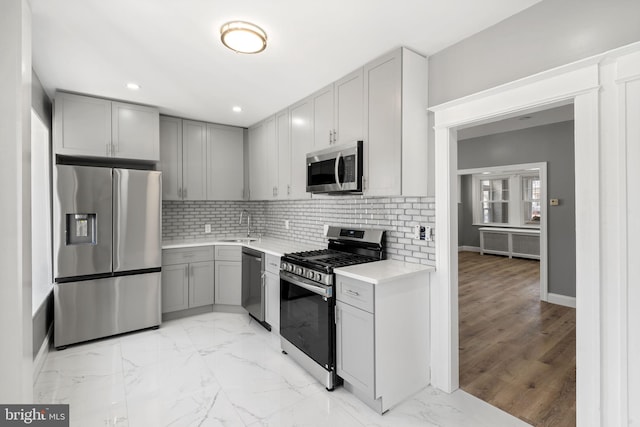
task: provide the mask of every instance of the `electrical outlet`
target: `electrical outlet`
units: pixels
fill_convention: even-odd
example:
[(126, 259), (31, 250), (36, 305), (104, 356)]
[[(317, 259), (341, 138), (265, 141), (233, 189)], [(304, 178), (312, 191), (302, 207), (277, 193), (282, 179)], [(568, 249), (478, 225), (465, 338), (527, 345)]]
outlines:
[(290, 229), (290, 224), (289, 220), (285, 220), (284, 223), (285, 221), (285, 229), (288, 230)]
[(211, 228), (211, 224), (205, 224), (205, 233), (207, 233), (207, 234), (212, 232)]
[(420, 225), (415, 225), (413, 228), (413, 238), (416, 239), (420, 239), (420, 235), (421, 229)]
[(428, 241), (432, 241), (432, 229), (430, 226), (426, 226), (425, 228), (424, 226), (424, 239), (422, 240)]

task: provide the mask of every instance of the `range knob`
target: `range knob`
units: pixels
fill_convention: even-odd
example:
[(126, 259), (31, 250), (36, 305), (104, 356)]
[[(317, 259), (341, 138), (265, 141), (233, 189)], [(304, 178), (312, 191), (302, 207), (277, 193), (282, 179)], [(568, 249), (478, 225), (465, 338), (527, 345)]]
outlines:
[(315, 276), (315, 273), (312, 271), (308, 271), (306, 275), (308, 278), (313, 280)]
[(287, 269), (287, 264), (286, 262), (282, 262), (280, 267), (281, 269), (286, 271)]
[(322, 282), (323, 278), (323, 275), (320, 273), (316, 273), (315, 275), (315, 279), (320, 282)]
[(295, 273), (299, 275), (303, 275), (303, 268), (301, 267), (296, 267), (295, 269)]

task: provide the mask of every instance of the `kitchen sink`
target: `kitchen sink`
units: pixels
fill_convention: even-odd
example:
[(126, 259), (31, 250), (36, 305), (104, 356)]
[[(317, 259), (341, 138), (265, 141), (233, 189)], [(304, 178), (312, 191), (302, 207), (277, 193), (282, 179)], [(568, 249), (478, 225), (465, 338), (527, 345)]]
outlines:
[(260, 240), (256, 237), (246, 237), (242, 238), (227, 238), (219, 239), (220, 242), (229, 242), (242, 243), (246, 243), (255, 241)]

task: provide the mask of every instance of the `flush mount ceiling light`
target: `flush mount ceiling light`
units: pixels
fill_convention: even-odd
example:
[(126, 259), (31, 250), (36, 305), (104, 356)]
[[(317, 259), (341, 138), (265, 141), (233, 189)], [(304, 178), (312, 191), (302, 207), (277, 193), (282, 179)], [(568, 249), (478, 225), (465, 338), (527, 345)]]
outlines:
[(242, 107), (238, 106), (235, 106), (231, 109), (235, 112), (238, 113), (242, 112)]
[(232, 21), (224, 24), (220, 30), (222, 43), (228, 48), (236, 52), (251, 54), (262, 52), (266, 48), (267, 42), (267, 34), (259, 27), (250, 23), (242, 21)]
[(136, 83), (131, 82), (126, 84), (126, 87), (131, 90), (138, 90), (140, 89), (140, 85)]

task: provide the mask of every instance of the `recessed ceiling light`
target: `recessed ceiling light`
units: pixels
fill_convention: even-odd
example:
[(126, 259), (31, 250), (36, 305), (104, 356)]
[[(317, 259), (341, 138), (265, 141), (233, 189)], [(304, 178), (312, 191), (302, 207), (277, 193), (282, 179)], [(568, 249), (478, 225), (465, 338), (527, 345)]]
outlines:
[(267, 42), (267, 37), (266, 32), (256, 25), (243, 21), (232, 21), (224, 24), (220, 30), (222, 43), (228, 48), (236, 52), (250, 54), (262, 52), (266, 48)]
[(242, 112), (242, 108), (239, 106), (234, 106), (232, 109), (233, 111), (237, 113)]
[(523, 116), (518, 118), (520, 119), (518, 120), (528, 120), (532, 118), (531, 116)]
[(138, 90), (140, 89), (140, 85), (136, 83), (131, 82), (126, 84), (126, 87), (131, 90)]

